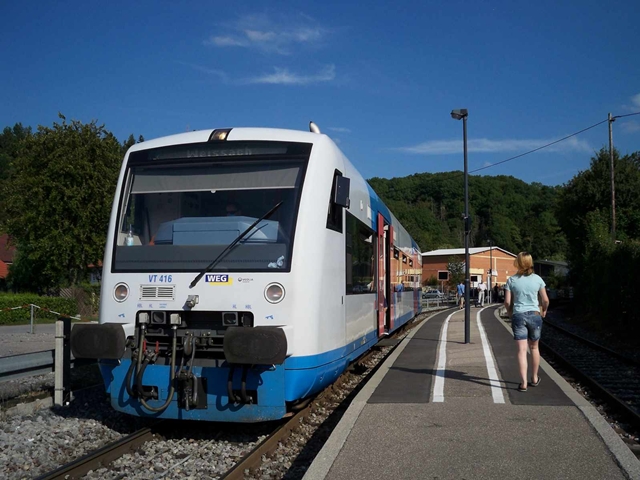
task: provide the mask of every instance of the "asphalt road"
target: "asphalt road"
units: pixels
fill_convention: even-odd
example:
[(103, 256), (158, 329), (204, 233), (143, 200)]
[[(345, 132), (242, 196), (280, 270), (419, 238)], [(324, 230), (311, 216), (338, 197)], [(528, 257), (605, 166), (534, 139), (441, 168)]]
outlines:
[(0, 326), (0, 357), (5, 356), (49, 350), (55, 348), (55, 324), (36, 324), (34, 327), (34, 333), (30, 334), (30, 324), (18, 325)]

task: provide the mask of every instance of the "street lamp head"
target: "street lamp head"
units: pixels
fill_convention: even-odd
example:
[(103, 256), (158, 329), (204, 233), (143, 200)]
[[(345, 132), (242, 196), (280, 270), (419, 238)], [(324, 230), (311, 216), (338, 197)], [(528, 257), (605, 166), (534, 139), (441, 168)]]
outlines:
[(468, 115), (468, 110), (466, 109), (456, 109), (451, 111), (451, 117), (454, 119), (459, 120), (467, 117)]

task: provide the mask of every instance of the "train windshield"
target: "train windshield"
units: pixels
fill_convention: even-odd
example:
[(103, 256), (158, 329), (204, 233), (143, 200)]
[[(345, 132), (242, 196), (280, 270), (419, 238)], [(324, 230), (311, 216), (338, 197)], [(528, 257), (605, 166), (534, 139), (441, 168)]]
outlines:
[(114, 255), (113, 270), (123, 272), (198, 272), (205, 268), (240, 234), (278, 203), (283, 203), (269, 218), (261, 221), (214, 267), (213, 272), (289, 271), (300, 195), (310, 147), (300, 148), (301, 144), (291, 144), (271, 142), (230, 142), (219, 144), (200, 144), (186, 148), (169, 147), (132, 154), (120, 203)]

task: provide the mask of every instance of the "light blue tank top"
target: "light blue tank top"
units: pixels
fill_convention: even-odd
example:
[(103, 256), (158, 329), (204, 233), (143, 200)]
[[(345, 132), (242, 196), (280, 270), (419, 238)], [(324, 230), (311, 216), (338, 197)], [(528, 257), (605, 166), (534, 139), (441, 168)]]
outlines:
[(518, 275), (510, 277), (507, 281), (505, 289), (511, 291), (513, 298), (513, 313), (521, 313), (531, 311), (539, 311), (539, 304), (538, 293), (540, 289), (545, 287), (544, 281), (536, 274), (532, 274), (528, 276)]

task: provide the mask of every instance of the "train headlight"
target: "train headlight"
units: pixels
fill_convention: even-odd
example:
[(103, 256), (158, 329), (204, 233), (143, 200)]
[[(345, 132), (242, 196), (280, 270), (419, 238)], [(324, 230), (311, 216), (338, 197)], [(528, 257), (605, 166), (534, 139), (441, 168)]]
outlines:
[(127, 284), (123, 283), (120, 283), (115, 286), (114, 291), (114, 297), (116, 301), (121, 302), (125, 301), (128, 297), (129, 293), (129, 288)]
[(285, 291), (283, 286), (277, 283), (270, 283), (265, 289), (265, 297), (269, 302), (274, 304), (281, 302), (285, 295)]
[(223, 141), (227, 140), (227, 138), (231, 129), (217, 129), (212, 132), (212, 133), (209, 138), (209, 141)]

